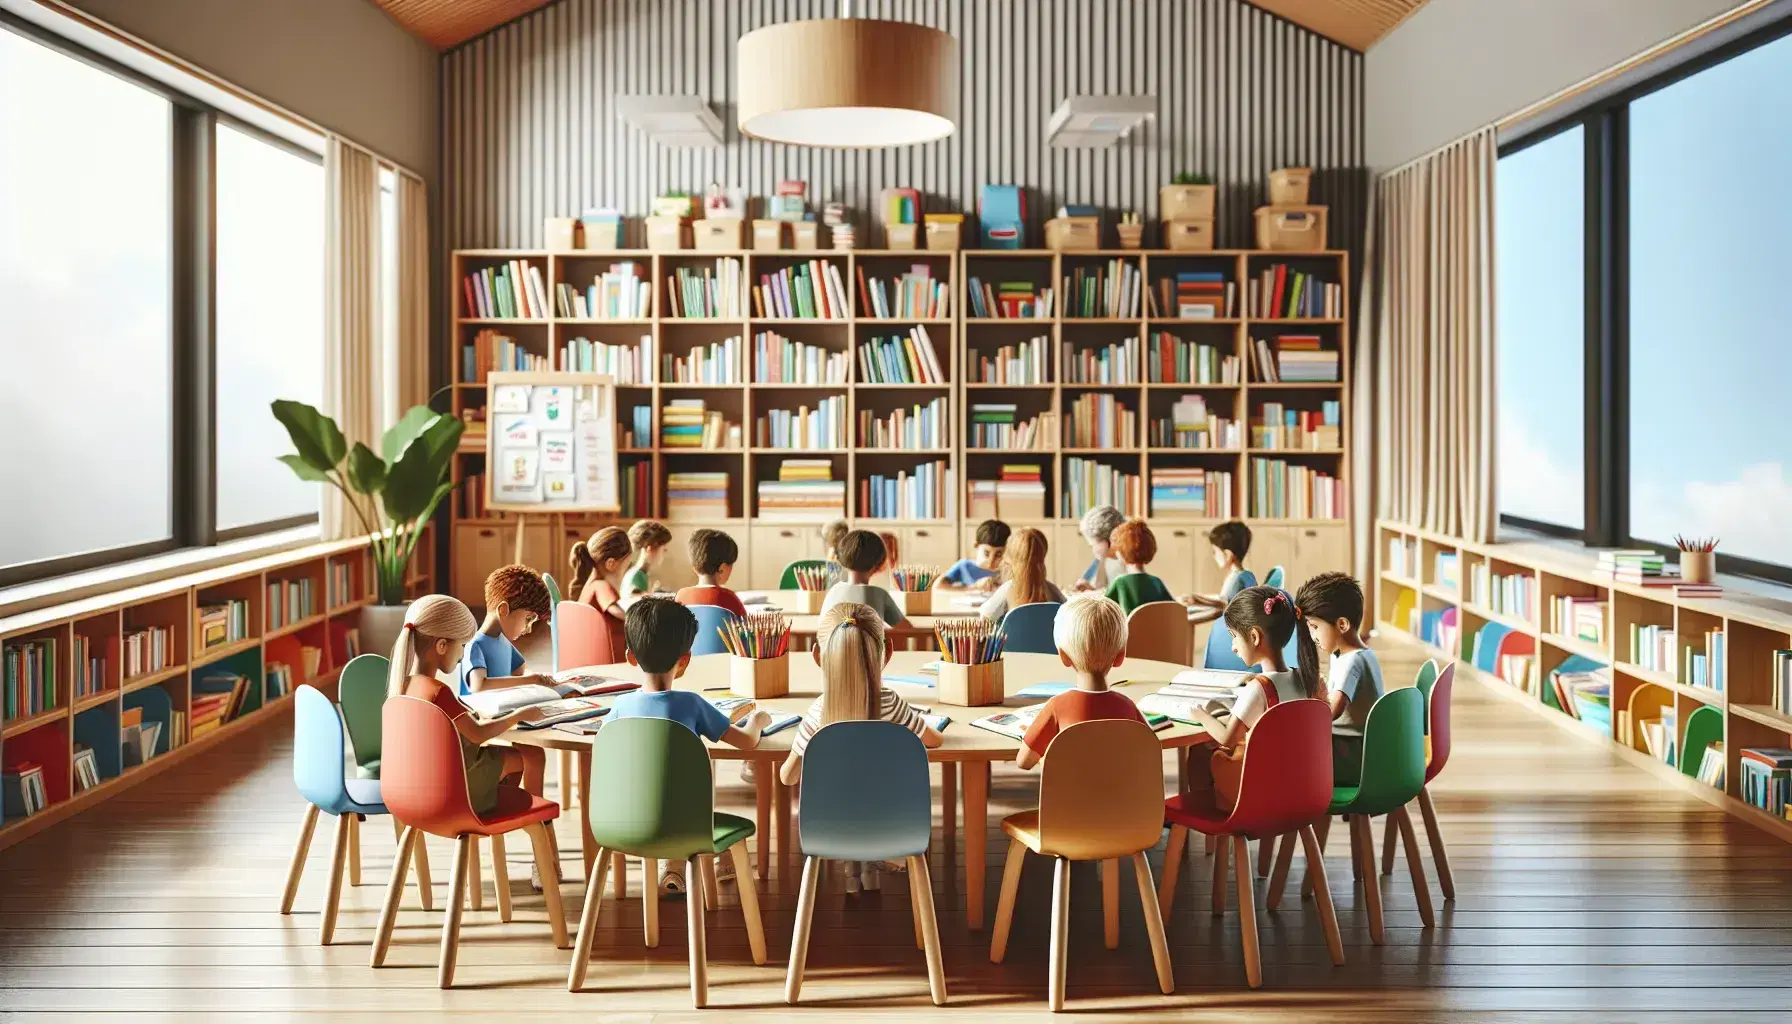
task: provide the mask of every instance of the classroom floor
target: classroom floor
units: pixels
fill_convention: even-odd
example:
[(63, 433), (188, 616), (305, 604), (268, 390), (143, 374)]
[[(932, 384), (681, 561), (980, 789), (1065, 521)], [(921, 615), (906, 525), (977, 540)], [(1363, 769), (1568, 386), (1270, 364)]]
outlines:
[[(449, 846), (431, 841), (438, 910), (426, 915), (409, 895), (385, 970), (367, 968), (368, 949), (392, 849), (384, 823), (364, 829), (363, 884), (346, 890), (334, 947), (314, 944), (329, 847), (327, 822), (320, 827), (293, 916), (277, 914), (280, 887), (304, 807), (290, 780), (288, 727), (276, 723), (0, 854), (0, 1013), (208, 1014), (235, 1021), (326, 1014), (330, 1020), (502, 1013), (507, 1022), (574, 1013), (585, 1019), (656, 1021), (761, 1017), (1000, 1020), (1044, 1013), (1050, 868), (1030, 858), (1006, 964), (988, 963), (988, 932), (968, 932), (953, 877), (939, 867), (959, 850), (936, 844), (934, 873), (951, 1005), (934, 1009), (912, 930), (905, 876), (887, 877), (883, 895), (850, 899), (836, 887), (819, 904), (802, 1008), (783, 1004), (783, 980), (795, 902), (790, 881), (773, 877), (763, 898), (771, 961), (754, 968), (731, 886), (708, 924), (711, 1010), (694, 1012), (689, 1004), (683, 907), (664, 902), (660, 948), (643, 948), (638, 863), (631, 864), (630, 900), (605, 905), (586, 991), (566, 992), (567, 952), (552, 948), (541, 898), (527, 890), (526, 842), (511, 844), (517, 920), (501, 925), (488, 892), (485, 911), (466, 913), (455, 991), (438, 991), (434, 974)], [(1792, 993), (1792, 849), (1568, 734), (1470, 681), (1456, 688), (1456, 755), (1434, 789), (1454, 868), (1459, 898), (1439, 907), (1437, 928), (1422, 931), (1403, 861), (1385, 881), (1388, 945), (1372, 947), (1340, 830), (1333, 830), (1327, 864), (1343, 927), (1347, 965), (1331, 968), (1311, 902), (1260, 914), (1265, 987), (1245, 987), (1237, 915), (1210, 916), (1209, 868), (1196, 850), (1184, 870), (1169, 932), (1178, 991), (1157, 994), (1142, 918), (1130, 884), (1123, 889), (1121, 948), (1102, 948), (1099, 880), (1093, 864), (1073, 872), (1068, 1010), (1113, 1019), (1230, 1019), (1249, 1009), (1256, 1020), (1677, 1019), (1788, 1020)], [(992, 821), (1034, 800), (1035, 780), (998, 768), (991, 791)], [(1419, 660), (1411, 648), (1383, 647), (1389, 678), (1410, 679)], [(751, 792), (729, 768), (720, 779), (723, 803), (750, 809)], [(577, 874), (577, 838), (565, 817), (559, 835), (568, 873)], [(991, 912), (1005, 843), (991, 839)], [(571, 880), (563, 896), (575, 921), (584, 886)]]

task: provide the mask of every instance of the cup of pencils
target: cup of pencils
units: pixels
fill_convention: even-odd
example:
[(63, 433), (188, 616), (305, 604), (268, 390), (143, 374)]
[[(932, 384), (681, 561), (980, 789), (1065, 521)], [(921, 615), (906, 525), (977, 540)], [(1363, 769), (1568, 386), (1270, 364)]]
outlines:
[(826, 593), (836, 579), (836, 571), (833, 565), (800, 565), (791, 568), (799, 590), (790, 597), (791, 610), (797, 614), (819, 614)]
[(935, 632), (941, 654), (941, 664), (937, 684), (940, 702), (968, 707), (1002, 704), (1005, 698), (1005, 680), (1002, 657), (1006, 636), (1000, 624), (978, 617), (946, 622), (936, 625)]
[(737, 696), (752, 698), (756, 700), (783, 696), (789, 693), (789, 649), (790, 623), (783, 614), (771, 613), (731, 617), (717, 630), (730, 655), (730, 692)]
[(1710, 584), (1714, 582), (1715, 570), (1715, 549), (1718, 541), (1716, 537), (1689, 538), (1676, 535), (1675, 541), (1679, 551), (1679, 568), (1682, 582), (1694, 584)]
[(891, 568), (892, 593), (897, 605), (906, 617), (935, 614), (934, 610), (932, 585), (940, 576), (938, 568), (933, 566), (903, 565)]

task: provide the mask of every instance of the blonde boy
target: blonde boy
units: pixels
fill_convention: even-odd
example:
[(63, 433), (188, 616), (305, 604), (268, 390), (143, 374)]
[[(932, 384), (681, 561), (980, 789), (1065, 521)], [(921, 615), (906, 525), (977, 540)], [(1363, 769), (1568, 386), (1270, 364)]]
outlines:
[(1015, 762), (1020, 769), (1030, 769), (1044, 757), (1053, 738), (1063, 729), (1085, 721), (1111, 719), (1146, 720), (1131, 699), (1109, 690), (1108, 673), (1123, 662), (1127, 638), (1126, 615), (1115, 601), (1096, 594), (1081, 594), (1073, 597), (1057, 611), (1052, 632), (1061, 662), (1076, 673), (1076, 686), (1047, 700), (1025, 736)]

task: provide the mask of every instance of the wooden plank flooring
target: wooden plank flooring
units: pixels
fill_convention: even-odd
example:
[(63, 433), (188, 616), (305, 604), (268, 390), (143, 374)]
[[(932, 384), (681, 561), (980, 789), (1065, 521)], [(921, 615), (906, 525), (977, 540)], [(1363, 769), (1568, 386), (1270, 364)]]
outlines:
[[(933, 865), (951, 1006), (931, 1006), (923, 960), (913, 941), (906, 876), (887, 876), (883, 894), (848, 899), (835, 881), (818, 906), (802, 1007), (786, 1007), (781, 993), (795, 902), (793, 881), (773, 877), (762, 896), (771, 962), (754, 968), (731, 886), (709, 924), (711, 1010), (689, 1008), (683, 906), (663, 901), (660, 948), (643, 948), (639, 864), (631, 864), (629, 900), (605, 905), (586, 992), (564, 991), (568, 953), (552, 948), (541, 897), (528, 891), (527, 843), (510, 843), (517, 919), (501, 925), (489, 894), (483, 911), (466, 913), (456, 991), (438, 991), (434, 970), (450, 846), (431, 840), (437, 911), (425, 914), (408, 892), (387, 969), (365, 966), (393, 843), (384, 820), (363, 828), (364, 884), (346, 889), (334, 947), (314, 944), (329, 845), (328, 819), (321, 822), (293, 916), (278, 915), (279, 890), (304, 806), (290, 782), (289, 725), (273, 723), (0, 854), (0, 1016), (115, 1012), (238, 1020), (502, 1014), (507, 1022), (553, 1017), (660, 1022), (747, 1015), (774, 1018), (1019, 1020), (1044, 1014), (1050, 868), (1030, 858), (1006, 964), (988, 963), (988, 931), (968, 932), (956, 876), (941, 869), (963, 846), (936, 842)], [(1178, 992), (1157, 994), (1142, 919), (1130, 881), (1122, 890), (1122, 946), (1103, 949), (1099, 878), (1092, 864), (1073, 872), (1068, 1010), (1107, 1019), (1266, 1020), (1787, 1020), (1792, 1003), (1792, 848), (1547, 723), (1473, 682), (1456, 688), (1456, 756), (1434, 790), (1451, 854), (1459, 899), (1438, 905), (1437, 928), (1422, 930), (1403, 861), (1384, 881), (1388, 945), (1373, 948), (1339, 828), (1334, 829), (1327, 864), (1345, 936), (1347, 965), (1330, 967), (1315, 910), (1292, 898), (1260, 917), (1265, 988), (1245, 987), (1237, 915), (1210, 915), (1209, 863), (1191, 854), (1168, 926)], [(1034, 800), (1035, 777), (998, 768), (991, 791), (992, 821)], [(751, 791), (728, 766), (720, 776), (723, 805), (750, 815)], [(1382, 653), (1390, 678), (1410, 678), (1418, 661), (1412, 648), (1388, 647)], [(577, 875), (576, 834), (563, 818), (560, 839), (568, 873)], [(990, 843), (991, 912), (1005, 847), (997, 833)], [(569, 917), (576, 917), (584, 886), (574, 879), (563, 889)]]

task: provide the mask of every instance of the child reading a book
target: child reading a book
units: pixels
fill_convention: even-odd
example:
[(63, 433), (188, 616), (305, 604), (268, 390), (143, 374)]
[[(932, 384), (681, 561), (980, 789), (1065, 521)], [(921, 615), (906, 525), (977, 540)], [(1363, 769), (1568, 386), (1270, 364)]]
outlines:
[(1191, 623), (1207, 622), (1218, 618), (1228, 604), (1243, 590), (1257, 585), (1257, 579), (1242, 564), (1251, 544), (1251, 530), (1242, 522), (1234, 520), (1217, 525), (1209, 531), (1208, 536), (1214, 561), (1226, 575), (1218, 593), (1212, 595), (1190, 594), (1177, 597), (1181, 603), (1197, 610), (1190, 618)]
[(1111, 557), (1111, 536), (1114, 530), (1124, 522), (1125, 518), (1114, 506), (1104, 504), (1092, 507), (1081, 520), (1079, 532), (1090, 545), (1095, 560), (1079, 579), (1074, 582), (1071, 588), (1076, 591), (1105, 591), (1110, 582), (1125, 570), (1118, 559)]
[(935, 584), (936, 589), (945, 590), (992, 592), (997, 585), (1004, 549), (1011, 535), (1010, 527), (1000, 520), (990, 519), (980, 523), (974, 536), (975, 546), (971, 557), (962, 559), (949, 568)]
[(834, 606), (843, 603), (855, 603), (868, 606), (878, 615), (886, 626), (901, 625), (906, 619), (888, 589), (869, 584), (870, 576), (883, 567), (886, 559), (886, 548), (878, 534), (863, 530), (852, 530), (842, 540), (839, 547), (841, 563), (847, 573), (847, 579), (830, 587), (821, 607), (823, 616)]
[(1308, 579), (1300, 588), (1295, 600), (1316, 651), (1331, 655), (1327, 687), (1332, 714), (1334, 785), (1359, 785), (1363, 731), (1370, 709), (1385, 691), (1383, 676), (1376, 654), (1365, 646), (1359, 631), (1364, 609), (1364, 596), (1359, 582), (1343, 572), (1325, 572)]
[[(779, 771), (784, 785), (795, 786), (801, 778), (802, 760), (807, 744), (821, 727), (839, 721), (881, 720), (894, 722), (914, 732), (928, 749), (940, 746), (944, 739), (919, 711), (882, 684), (882, 673), (891, 656), (883, 620), (867, 605), (842, 601), (827, 609), (821, 616), (812, 653), (823, 674), (822, 695), (813, 703), (798, 726), (790, 753)], [(844, 864), (847, 892), (879, 888), (879, 865), (868, 862), (862, 865)]]
[(1111, 535), (1111, 548), (1123, 565), (1123, 572), (1109, 583), (1104, 595), (1119, 604), (1123, 611), (1129, 614), (1136, 608), (1147, 603), (1173, 601), (1174, 597), (1160, 579), (1146, 572), (1145, 568), (1155, 556), (1157, 547), (1154, 535), (1143, 519), (1132, 517), (1114, 529)]
[[(1220, 718), (1200, 707), (1191, 708), (1191, 717), (1205, 728), (1215, 748), (1204, 758), (1199, 747), (1191, 751), (1189, 785), (1191, 793), (1212, 792), (1216, 806), (1228, 812), (1235, 806), (1249, 732), (1268, 709), (1281, 702), (1322, 696), (1324, 688), (1318, 677), (1318, 656), (1312, 638), (1300, 623), (1300, 611), (1287, 594), (1275, 587), (1257, 586), (1244, 590), (1226, 608), (1224, 622), (1232, 637), (1232, 650), (1245, 663), (1259, 670), (1237, 686), (1230, 714)], [(1282, 650), (1298, 630), (1298, 666), (1292, 670), (1284, 663)]]
[(1127, 638), (1126, 616), (1117, 603), (1097, 594), (1080, 594), (1064, 604), (1054, 619), (1053, 636), (1062, 663), (1076, 672), (1076, 687), (1053, 696), (1044, 704), (1025, 734), (1014, 763), (1022, 770), (1030, 769), (1046, 756), (1051, 741), (1065, 728), (1089, 720), (1128, 719), (1145, 723), (1144, 715), (1130, 698), (1109, 690), (1108, 673), (1123, 662)]
[(552, 677), (540, 674), (519, 674), (525, 659), (513, 642), (529, 632), (535, 623), (551, 618), (550, 595), (540, 574), (525, 565), (508, 565), (493, 571), (488, 577), (484, 590), (486, 617), (477, 634), (471, 637), (458, 661), (457, 676), (459, 693), (463, 695), (481, 690), (529, 684), (555, 685)]
[[(631, 605), (625, 616), (627, 660), (642, 670), (642, 689), (615, 698), (609, 718), (660, 718), (679, 722), (704, 739), (746, 750), (757, 748), (762, 730), (771, 719), (767, 712), (757, 709), (737, 726), (711, 702), (695, 691), (672, 689), (672, 683), (686, 671), (699, 624), (691, 611), (674, 600), (647, 597)], [(668, 894), (684, 893), (686, 881), (674, 862), (668, 861), (660, 879), (661, 891)]]
[(573, 571), (572, 586), (579, 602), (594, 608), (602, 614), (609, 637), (609, 645), (614, 658), (619, 659), (625, 642), (623, 626), (624, 605), (622, 599), (623, 577), (633, 547), (626, 531), (617, 526), (605, 526), (587, 540), (573, 545), (570, 560)]
[(738, 616), (746, 616), (745, 608), (735, 593), (726, 586), (739, 555), (738, 546), (731, 536), (722, 531), (705, 528), (693, 531), (688, 542), (688, 551), (692, 566), (698, 576), (698, 585), (680, 589), (676, 596), (678, 603), (685, 605), (709, 605), (721, 607)]
[(650, 571), (660, 563), (672, 539), (671, 531), (658, 520), (644, 519), (636, 522), (628, 531), (628, 538), (635, 554), (634, 564), (624, 576), (622, 586), (622, 603), (627, 606), (653, 590)]
[(993, 621), (1001, 621), (1009, 610), (1024, 604), (1048, 602), (1062, 603), (1066, 598), (1058, 587), (1046, 579), (1046, 560), (1048, 545), (1043, 532), (1030, 527), (1022, 527), (1013, 531), (1002, 559), (1002, 582), (980, 608), (980, 615)]

